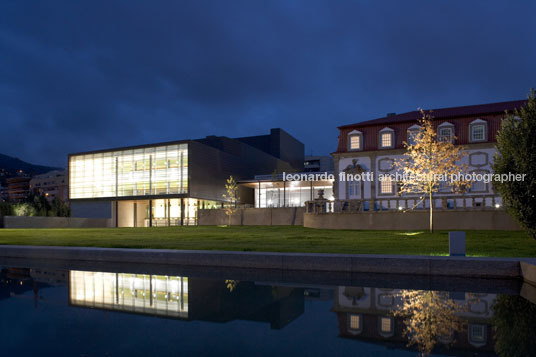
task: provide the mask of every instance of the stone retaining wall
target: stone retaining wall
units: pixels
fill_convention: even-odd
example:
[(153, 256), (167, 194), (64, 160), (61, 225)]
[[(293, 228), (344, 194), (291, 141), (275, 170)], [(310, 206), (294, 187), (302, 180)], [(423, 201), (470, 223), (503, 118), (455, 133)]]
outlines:
[[(34, 259), (81, 261), (89, 261), (95, 264), (103, 262), (142, 264), (171, 264), (185, 266), (199, 266), (224, 268), (268, 269), (284, 271), (327, 272), (397, 274), (435, 276), (490, 278), (522, 278), (522, 273), (519, 258), (485, 258), (389, 255), (360, 255), (338, 254), (249, 252), (143, 249), (98, 248), (53, 247), (35, 246), (10, 246), (2, 245), (0, 249), (0, 257)], [(524, 259), (525, 263), (535, 265), (535, 259)]]
[[(231, 225), (296, 225), (303, 226), (304, 207), (287, 207), (285, 208), (243, 208), (239, 209), (232, 215)], [(198, 212), (198, 225), (224, 225), (228, 224), (228, 217), (223, 209), (200, 209)]]
[[(370, 212), (348, 213), (304, 214), (304, 227), (328, 229), (386, 230), (425, 230), (429, 228), (429, 211), (422, 210), (405, 212), (393, 211), (376, 211)], [(463, 211), (457, 210), (436, 210), (434, 214), (434, 228), (440, 230), (522, 230), (509, 214), (503, 210), (467, 210)]]
[(34, 216), (30, 217), (26, 216), (5, 216), (3, 219), (3, 224), (4, 228), (102, 228), (111, 227), (112, 223), (111, 219), (99, 218), (86, 218), (64, 217), (44, 217)]

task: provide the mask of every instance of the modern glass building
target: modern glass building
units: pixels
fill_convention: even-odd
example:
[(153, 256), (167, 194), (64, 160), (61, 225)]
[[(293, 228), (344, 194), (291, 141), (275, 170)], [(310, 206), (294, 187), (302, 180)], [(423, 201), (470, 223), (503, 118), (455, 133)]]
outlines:
[(303, 207), (307, 201), (317, 199), (322, 190), (324, 198), (328, 200), (334, 200), (333, 187), (333, 180), (328, 179), (324, 180), (306, 181), (284, 181), (282, 175), (257, 175), (254, 180), (241, 181), (239, 185), (254, 189), (254, 208), (261, 208), (298, 207)]
[[(280, 129), (272, 129), (269, 135), (232, 139), (225, 137), (210, 136), (203, 139), (181, 141), (79, 153), (69, 155), (69, 195), (73, 217), (110, 218), (110, 226), (125, 227), (138, 227), (192, 225), (197, 224), (197, 212), (199, 208), (221, 208), (225, 203), (223, 199), (226, 179), (232, 175), (238, 180), (252, 177), (258, 173), (269, 173), (275, 170), (288, 171), (303, 168), (303, 144)], [(253, 193), (244, 192), (242, 196), (246, 203), (252, 199)]]

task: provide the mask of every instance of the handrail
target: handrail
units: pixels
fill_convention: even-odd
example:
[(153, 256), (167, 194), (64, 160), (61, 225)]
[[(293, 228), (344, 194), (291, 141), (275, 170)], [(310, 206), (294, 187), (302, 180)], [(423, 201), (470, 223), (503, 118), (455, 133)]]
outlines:
[[(317, 200), (307, 201), (305, 205), (307, 213), (321, 214), (326, 213), (355, 213), (366, 212), (397, 211), (422, 210), (430, 208), (430, 200), (426, 199), (420, 200), (420, 197), (399, 197), (389, 198), (384, 198), (365, 199), (347, 200), (337, 200), (333, 201), (323, 200)], [(434, 210), (503, 210), (502, 200), (499, 195), (491, 194), (485, 195), (448, 195), (433, 198), (434, 204)]]

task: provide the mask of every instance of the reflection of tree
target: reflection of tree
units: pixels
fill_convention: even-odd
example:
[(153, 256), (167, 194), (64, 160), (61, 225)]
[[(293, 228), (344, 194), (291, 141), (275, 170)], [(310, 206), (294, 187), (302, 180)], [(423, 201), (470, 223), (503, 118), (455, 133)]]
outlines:
[(503, 356), (534, 356), (536, 353), (536, 305), (519, 296), (513, 296), (499, 295), (493, 305), (493, 309), (494, 315), (492, 320), (495, 336), (495, 349), (498, 355)]
[(416, 345), (423, 354), (427, 354), (431, 352), (438, 341), (446, 341), (455, 342), (450, 339), (454, 331), (460, 331), (462, 328), (462, 320), (455, 314), (464, 308), (449, 298), (446, 292), (412, 290), (402, 290), (400, 294), (402, 298), (402, 305), (392, 313), (398, 317), (402, 317), (405, 326), (404, 330), (404, 334), (408, 339), (408, 346)]
[(225, 284), (226, 284), (228, 290), (231, 292), (234, 290), (239, 282), (238, 280), (225, 280)]

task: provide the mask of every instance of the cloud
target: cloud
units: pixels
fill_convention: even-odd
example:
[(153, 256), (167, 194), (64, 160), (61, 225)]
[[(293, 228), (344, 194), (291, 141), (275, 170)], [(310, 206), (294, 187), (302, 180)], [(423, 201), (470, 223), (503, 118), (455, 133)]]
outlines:
[(404, 2), (304, 1), (186, 1), (140, 2), (99, 1), (84, 3), (56, 0), (52, 2), (3, 2), (0, 6), (0, 105), (0, 152), (41, 164), (66, 165), (66, 153), (110, 147), (216, 135), (239, 136), (263, 134), (273, 127), (281, 127), (293, 134), (317, 154), (327, 154), (335, 149), (337, 137), (336, 126), (382, 116), (386, 113), (413, 110), (417, 107), (440, 107), (519, 99), (534, 85), (536, 49), (532, 44), (535, 34), (531, 17), (536, 5), (531, 3)]

